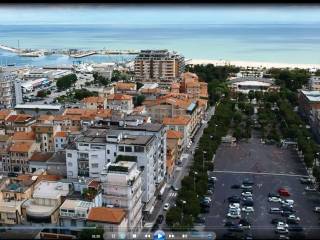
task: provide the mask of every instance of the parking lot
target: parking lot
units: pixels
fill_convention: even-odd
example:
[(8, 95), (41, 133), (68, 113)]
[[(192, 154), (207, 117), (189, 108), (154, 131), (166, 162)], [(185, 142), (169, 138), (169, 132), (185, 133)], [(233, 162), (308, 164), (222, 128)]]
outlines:
[[(320, 198), (317, 193), (307, 192), (304, 189), (306, 185), (301, 184), (299, 180), (301, 176), (307, 175), (306, 170), (298, 158), (294, 150), (280, 148), (274, 145), (266, 145), (261, 143), (259, 137), (257, 136), (246, 142), (242, 142), (233, 147), (227, 144), (222, 144), (217, 151), (215, 161), (215, 171), (212, 175), (217, 177), (210, 213), (206, 215), (206, 231), (214, 231), (220, 239), (224, 234), (228, 232), (228, 228), (224, 227), (225, 222), (230, 220), (236, 224), (240, 220), (233, 220), (225, 218), (228, 211), (228, 197), (234, 195), (241, 196), (242, 189), (230, 189), (233, 184), (241, 184), (245, 178), (253, 180), (254, 184), (253, 189), (254, 213), (249, 213), (246, 217), (246, 213), (241, 212), (242, 218), (247, 218), (251, 224), (251, 229), (237, 234), (242, 237), (246, 232), (251, 234), (254, 239), (279, 239), (279, 234), (275, 233), (276, 226), (270, 223), (273, 218), (279, 218), (286, 219), (279, 214), (269, 214), (270, 207), (280, 207), (281, 203), (268, 202), (268, 193), (276, 193), (279, 188), (284, 187), (288, 189), (291, 195), (288, 199), (294, 199), (294, 203), (295, 215), (301, 218), (300, 224), (304, 229), (303, 234), (306, 239), (319, 239), (318, 234), (320, 230), (319, 219), (320, 214), (312, 212), (315, 206), (320, 206)], [(301, 238), (301, 233), (294, 233), (289, 231), (288, 235), (290, 239), (297, 238)]]

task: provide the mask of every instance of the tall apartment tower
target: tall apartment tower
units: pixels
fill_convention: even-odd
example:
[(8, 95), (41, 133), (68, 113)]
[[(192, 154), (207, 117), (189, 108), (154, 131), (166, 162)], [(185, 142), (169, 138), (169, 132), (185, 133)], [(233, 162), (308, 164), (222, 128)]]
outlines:
[(135, 78), (136, 81), (147, 82), (173, 82), (179, 80), (181, 75), (184, 71), (185, 65), (184, 56), (180, 55), (175, 52), (170, 52), (167, 50), (141, 50), (140, 54), (135, 58), (134, 66)]
[(128, 221), (128, 228), (132, 231), (137, 232), (141, 230), (142, 226), (142, 207), (143, 207), (141, 199), (142, 199), (142, 182), (141, 171), (139, 171), (136, 162), (120, 161), (119, 162), (110, 164), (107, 168), (102, 171), (101, 176), (101, 180), (103, 184), (103, 201), (106, 206), (119, 207), (124, 209), (127, 211)]
[(13, 72), (7, 71), (3, 70), (5, 69), (0, 68), (0, 108), (13, 108), (17, 104), (23, 103), (21, 86), (21, 82), (18, 78), (17, 74)]

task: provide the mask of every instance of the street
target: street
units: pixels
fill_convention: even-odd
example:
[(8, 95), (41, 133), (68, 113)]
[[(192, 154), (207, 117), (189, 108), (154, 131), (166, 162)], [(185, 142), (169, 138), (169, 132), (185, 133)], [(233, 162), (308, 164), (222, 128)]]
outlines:
[[(181, 181), (183, 177), (189, 174), (189, 167), (191, 166), (193, 159), (193, 154), (198, 143), (203, 133), (203, 130), (207, 127), (207, 123), (201, 124), (200, 128), (199, 128), (194, 137), (194, 139), (190, 148), (183, 153), (188, 154), (187, 160), (180, 165), (182, 166), (176, 166), (173, 175), (174, 177), (167, 182), (167, 186), (165, 191), (162, 197), (163, 200), (157, 201), (155, 206), (154, 211), (149, 219), (148, 226), (153, 226), (158, 216), (162, 213), (165, 217), (165, 212), (163, 209), (165, 203), (169, 203), (171, 208), (175, 203), (175, 199), (178, 193), (169, 188), (173, 185), (179, 188), (181, 187)], [(214, 113), (215, 111), (215, 107), (209, 107), (206, 114), (205, 121), (209, 121)], [(159, 225), (159, 229), (167, 229), (164, 219), (163, 224)], [(148, 227), (149, 228), (144, 230), (147, 232), (152, 229)]]

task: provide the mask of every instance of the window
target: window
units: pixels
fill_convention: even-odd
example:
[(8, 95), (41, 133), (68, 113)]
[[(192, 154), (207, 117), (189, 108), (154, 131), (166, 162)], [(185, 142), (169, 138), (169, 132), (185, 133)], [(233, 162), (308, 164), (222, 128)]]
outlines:
[(67, 157), (72, 157), (72, 154), (71, 153), (67, 153)]
[(58, 144), (56, 144), (56, 148), (58, 148)]
[(132, 152), (132, 147), (130, 146), (125, 146), (125, 152)]
[(117, 154), (118, 153), (114, 152), (114, 156), (117, 156)]
[(110, 154), (110, 150), (107, 150), (107, 154)]
[(108, 159), (107, 159), (108, 163), (112, 160)]
[(99, 164), (97, 163), (92, 163), (91, 166), (93, 168), (98, 168), (99, 166)]
[(144, 152), (144, 147), (140, 146), (134, 146), (134, 152)]
[(124, 146), (119, 146), (119, 150), (120, 152), (124, 152)]
[(63, 142), (63, 139), (61, 137), (60, 141)]

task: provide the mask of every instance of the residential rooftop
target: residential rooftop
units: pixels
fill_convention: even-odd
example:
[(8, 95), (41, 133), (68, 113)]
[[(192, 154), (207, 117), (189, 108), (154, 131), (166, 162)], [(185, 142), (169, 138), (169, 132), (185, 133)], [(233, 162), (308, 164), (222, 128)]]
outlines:
[(35, 187), (33, 195), (33, 198), (43, 198), (54, 199), (58, 198), (62, 196), (67, 196), (69, 193), (69, 184), (60, 182), (52, 181), (40, 181)]

